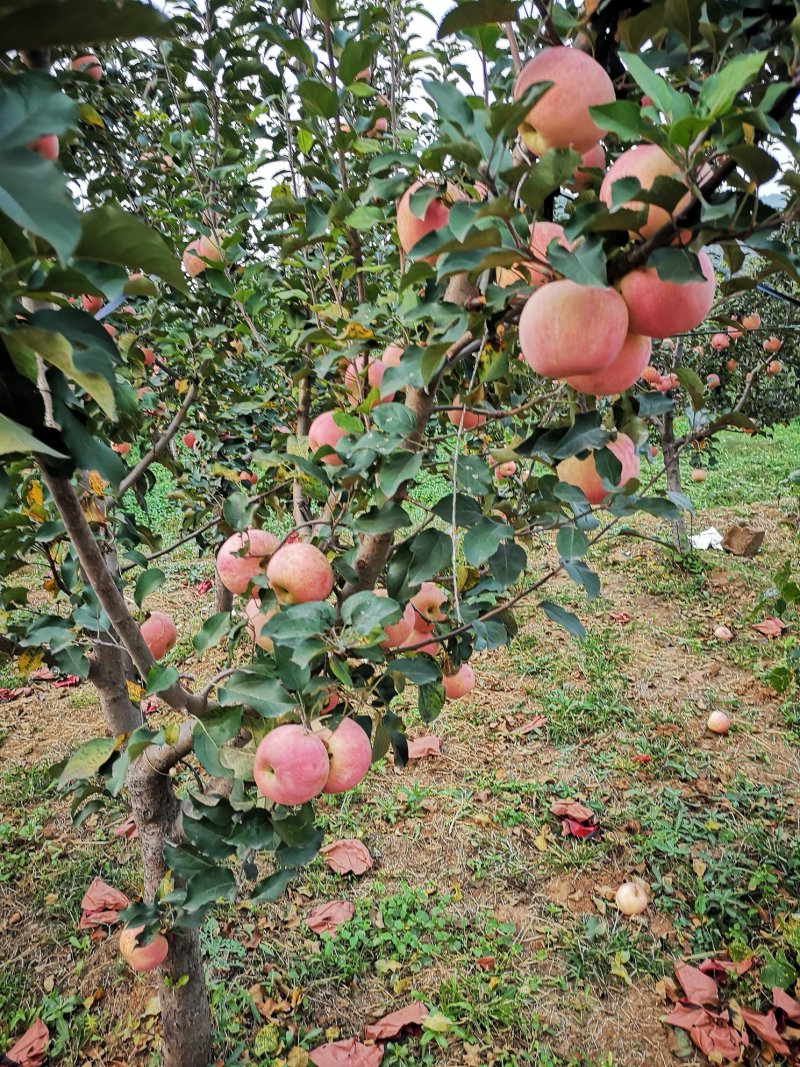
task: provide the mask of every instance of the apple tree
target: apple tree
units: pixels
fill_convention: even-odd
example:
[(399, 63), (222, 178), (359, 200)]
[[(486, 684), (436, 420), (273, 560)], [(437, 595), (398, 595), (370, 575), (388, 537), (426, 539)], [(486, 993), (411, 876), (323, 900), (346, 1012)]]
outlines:
[[(57, 770), (80, 821), (111, 803), (129, 803), (143, 859), (142, 901), (128, 909), (124, 953), (134, 967), (158, 968), (166, 1065), (195, 1067), (214, 1058), (197, 931), (213, 903), (243, 895), (256, 903), (275, 899), (322, 844), (327, 798), (359, 782), (372, 759), (407, 757), (402, 712), (413, 701), (426, 722), (475, 685), (474, 655), (507, 643), (515, 632), (513, 608), (563, 572), (594, 598), (601, 579), (590, 567), (591, 545), (640, 512), (676, 521), (683, 503), (647, 450), (648, 420), (672, 416), (674, 396), (637, 384), (656, 342), (700, 328), (713, 308), (717, 282), (705, 247), (718, 246), (735, 282), (745, 247), (758, 249), (776, 270), (796, 279), (797, 259), (777, 230), (797, 209), (792, 118), (796, 101), (794, 9), (709, 4), (676, 14), (663, 3), (556, 5), (532, 17), (515, 2), (457, 2), (429, 41), (420, 41), (417, 5), (293, 0), (166, 5), (166, 15), (138, 1), (11, 2), (0, 6), (6, 60), (0, 84), (1, 442), (3, 652), (27, 669), (40, 660), (94, 684), (109, 733), (85, 743)], [(166, 579), (158, 560), (193, 540), (234, 599), (197, 624), (192, 681), (168, 656), (177, 632), (148, 600)], [(173, 476), (182, 530), (171, 545), (147, 515), (155, 464)], [(546, 616), (580, 638), (582, 622), (552, 599), (537, 600)], [(735, 409), (689, 430), (682, 448), (739, 419)], [(144, 722), (141, 701), (154, 693), (172, 710), (157, 727)], [(530, 545), (552, 535), (559, 562), (544, 570)], [(786, 190), (779, 212), (759, 198), (766, 179)], [(51, 601), (30, 595), (44, 573)]]

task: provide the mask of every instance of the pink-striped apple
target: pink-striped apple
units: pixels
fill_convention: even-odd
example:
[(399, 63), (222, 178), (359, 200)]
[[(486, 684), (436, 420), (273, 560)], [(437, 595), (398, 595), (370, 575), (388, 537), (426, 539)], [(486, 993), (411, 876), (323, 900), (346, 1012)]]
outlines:
[(265, 797), (274, 803), (291, 806), (305, 803), (321, 793), (327, 781), (330, 769), (330, 761), (325, 746), (320, 738), (299, 724), (284, 724), (274, 728), (265, 736), (256, 749), (253, 772), (257, 788)]

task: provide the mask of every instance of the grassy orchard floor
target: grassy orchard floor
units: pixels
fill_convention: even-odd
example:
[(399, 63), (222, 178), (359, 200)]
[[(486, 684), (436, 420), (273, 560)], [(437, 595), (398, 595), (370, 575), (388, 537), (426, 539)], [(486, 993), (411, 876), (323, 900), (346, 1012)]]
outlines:
[[(800, 510), (789, 497), (777, 508), (778, 482), (800, 463), (800, 424), (768, 441), (731, 437), (704, 485), (686, 484), (697, 509), (696, 530), (746, 516), (767, 528), (763, 552), (751, 562), (702, 552), (678, 570), (667, 552), (651, 542), (620, 538), (598, 548), (593, 559), (603, 575), (603, 596), (589, 607), (570, 583), (558, 582), (547, 594), (581, 613), (590, 635), (581, 646), (531, 609), (511, 650), (477, 657), (478, 688), (466, 700), (449, 706), (431, 730), (443, 738), (443, 755), (397, 771), (385, 760), (351, 796), (319, 804), (329, 837), (360, 837), (374, 854), (376, 867), (358, 881), (338, 877), (317, 859), (277, 905), (219, 909), (203, 930), (220, 1064), (283, 1065), (296, 1027), (306, 1048), (320, 1043), (326, 1030), (358, 1035), (365, 1023), (418, 997), (453, 1021), (447, 1032), (387, 1045), (384, 1066), (484, 1064), (554, 1067), (641, 1067), (674, 1062), (660, 1018), (666, 1006), (656, 986), (675, 958), (728, 946), (738, 955), (757, 953), (761, 968), (737, 980), (736, 1000), (760, 1008), (760, 974), (773, 958), (800, 959), (800, 801), (800, 716), (796, 698), (778, 696), (762, 679), (797, 638), (798, 617), (789, 611), (787, 637), (768, 642), (748, 625), (772, 611), (755, 607), (772, 574), (788, 555), (800, 569), (800, 549), (785, 513)], [(55, 1064), (159, 1064), (155, 987), (148, 975), (135, 980), (117, 959), (116, 938), (94, 943), (77, 929), (82, 893), (95, 874), (135, 896), (138, 887), (135, 843), (120, 841), (95, 817), (72, 830), (67, 805), (46, 792), (46, 767), (102, 728), (92, 691), (83, 685), (0, 705), (0, 959), (0, 1049), (39, 1012), (52, 1029)], [(185, 558), (167, 568), (171, 579), (162, 598), (190, 636), (199, 612), (194, 582), (210, 568)], [(575, 797), (598, 811), (604, 833), (590, 842), (562, 839), (549, 804), (558, 797)], [(607, 888), (638, 874), (652, 886), (653, 903), (642, 920), (624, 921), (604, 904)], [(336, 898), (354, 900), (357, 915), (329, 941), (312, 935), (302, 920), (314, 904)], [(712, 738), (703, 727), (712, 708), (728, 710), (735, 727), (726, 739)], [(511, 732), (537, 713), (547, 717), (547, 727), (523, 737)], [(720, 646), (710, 635), (720, 621), (735, 628), (735, 642)], [(529, 554), (534, 572), (546, 564), (546, 542)], [(172, 656), (191, 657), (188, 635)], [(610, 611), (631, 613), (628, 625), (612, 620)], [(411, 719), (411, 735), (430, 732)]]

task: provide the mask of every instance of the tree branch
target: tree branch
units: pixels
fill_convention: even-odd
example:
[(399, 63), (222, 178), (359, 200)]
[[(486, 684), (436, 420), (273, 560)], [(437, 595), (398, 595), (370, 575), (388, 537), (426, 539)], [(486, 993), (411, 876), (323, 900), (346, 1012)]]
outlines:
[(128, 490), (133, 487), (142, 475), (155, 460), (164, 452), (182, 424), (197, 394), (197, 385), (191, 382), (181, 407), (159, 439), (122, 480), (119, 487), (119, 498), (121, 499)]
[[(51, 473), (40, 460), (43, 479), (64, 524), (66, 532), (75, 550), (84, 573), (100, 604), (142, 679), (146, 679), (149, 672), (156, 662), (142, 636), (138, 625), (129, 612), (123, 596), (107, 566), (102, 552), (85, 517), (79, 500), (70, 481)], [(206, 709), (205, 701), (190, 693), (176, 682), (158, 695), (174, 709), (201, 715)]]

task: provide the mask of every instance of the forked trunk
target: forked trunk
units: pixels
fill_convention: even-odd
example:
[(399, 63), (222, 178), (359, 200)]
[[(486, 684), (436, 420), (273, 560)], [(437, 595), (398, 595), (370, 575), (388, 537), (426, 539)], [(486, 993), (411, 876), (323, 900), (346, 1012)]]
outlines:
[[(176, 929), (169, 933), (169, 954), (158, 972), (164, 1053), (162, 1061), (164, 1067), (205, 1067), (212, 1060), (210, 1012), (197, 930)], [(163, 852), (166, 841), (179, 841), (181, 810), (170, 775), (155, 771), (147, 762), (145, 753), (129, 770), (127, 782), (132, 812), (137, 828), (143, 868), (143, 896), (145, 901), (153, 901), (166, 871)], [(126, 681), (127, 657), (123, 651), (104, 644), (95, 646), (90, 678), (97, 689), (106, 723), (113, 734), (128, 733), (142, 724), (142, 712), (129, 698)]]

